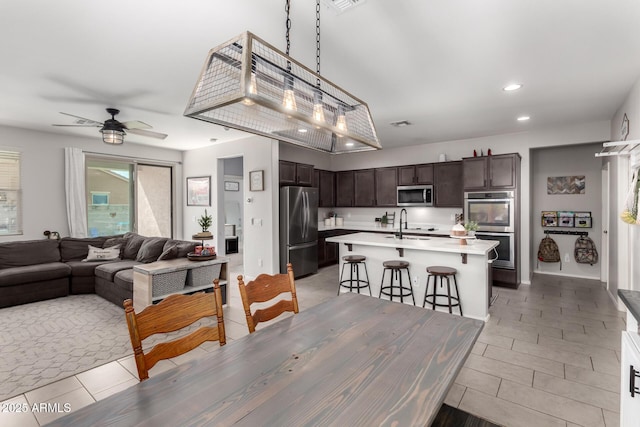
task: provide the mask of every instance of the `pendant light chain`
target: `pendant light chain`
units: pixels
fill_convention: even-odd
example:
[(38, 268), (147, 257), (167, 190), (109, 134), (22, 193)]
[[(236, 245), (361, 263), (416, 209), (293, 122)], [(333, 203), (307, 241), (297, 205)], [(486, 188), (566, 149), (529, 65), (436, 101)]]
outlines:
[(290, 12), (290, 0), (286, 0), (285, 3), (286, 20), (285, 24), (286, 30), (286, 55), (290, 57), (290, 31), (291, 27)]
[(317, 80), (317, 86), (320, 87), (320, 29), (320, 0), (316, 0), (316, 65), (317, 65), (316, 69), (318, 77)]

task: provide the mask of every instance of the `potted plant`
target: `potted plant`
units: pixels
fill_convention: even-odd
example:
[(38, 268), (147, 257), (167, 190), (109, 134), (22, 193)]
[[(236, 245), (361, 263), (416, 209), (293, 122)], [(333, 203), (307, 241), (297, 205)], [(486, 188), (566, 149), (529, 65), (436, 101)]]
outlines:
[(210, 226), (211, 228), (212, 223), (212, 219), (213, 219), (211, 215), (208, 215), (207, 210), (205, 209), (204, 213), (197, 221), (202, 230), (202, 232), (197, 234), (200, 238), (203, 237), (211, 237), (212, 235), (208, 230)]
[(467, 235), (472, 237), (475, 236), (475, 233), (478, 229), (478, 223), (475, 221), (469, 221), (464, 224), (464, 225), (466, 232), (467, 230)]
[(388, 217), (386, 213), (381, 218), (381, 226), (383, 227), (387, 227), (388, 221)]

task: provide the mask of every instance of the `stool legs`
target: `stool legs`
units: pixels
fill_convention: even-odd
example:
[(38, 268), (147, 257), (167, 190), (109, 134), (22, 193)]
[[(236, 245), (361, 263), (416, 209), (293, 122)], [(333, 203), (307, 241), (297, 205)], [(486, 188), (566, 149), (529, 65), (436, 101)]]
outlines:
[[(409, 268), (384, 268), (380, 287), (379, 298), (384, 294), (390, 297), (390, 301), (395, 297), (400, 297), (400, 302), (404, 303), (404, 297), (410, 295), (412, 299), (413, 305), (415, 305), (415, 299), (411, 282), (411, 278)], [(409, 281), (408, 287), (403, 285), (402, 270), (406, 270)], [(390, 275), (389, 284), (385, 287), (384, 282), (385, 275), (387, 270), (390, 270)], [(394, 293), (394, 289), (398, 290), (400, 293)]]
[[(448, 308), (449, 313), (452, 313), (453, 307), (459, 307), (460, 315), (463, 316), (463, 312), (461, 304), (457, 282), (456, 275), (452, 274), (455, 292), (456, 292), (455, 296), (452, 296), (450, 280), (449, 275), (436, 275), (430, 274), (427, 278), (425, 297), (423, 304), (423, 308), (428, 303), (430, 304), (433, 310), (435, 310), (436, 306)], [(440, 287), (442, 288), (444, 284), (443, 280), (446, 280), (447, 294), (438, 294), (437, 289), (438, 277), (440, 280)], [(438, 304), (435, 300), (439, 297), (447, 297), (447, 304)], [(433, 276), (433, 292), (429, 293), (430, 280)]]
[[(365, 287), (368, 288), (371, 297), (371, 290), (369, 285), (369, 281), (368, 272), (366, 267), (366, 263), (362, 262), (344, 262), (343, 265), (340, 277), (340, 281), (337, 294), (339, 295), (342, 287), (349, 287), (349, 292), (353, 292), (354, 288), (360, 293), (360, 289)], [(349, 280), (343, 280), (344, 270), (348, 263), (350, 269), (349, 276)], [(360, 263), (363, 265), (366, 279), (360, 279), (359, 268)], [(348, 285), (343, 284), (348, 281)], [(354, 279), (354, 271), (355, 272), (355, 281)], [(354, 287), (354, 280), (356, 285)]]

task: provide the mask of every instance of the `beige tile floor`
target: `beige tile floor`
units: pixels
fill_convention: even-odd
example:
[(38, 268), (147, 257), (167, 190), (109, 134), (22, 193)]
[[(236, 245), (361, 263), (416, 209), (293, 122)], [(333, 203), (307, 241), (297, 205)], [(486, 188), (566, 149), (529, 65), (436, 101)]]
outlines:
[[(491, 317), (445, 401), (450, 405), (504, 426), (619, 426), (619, 385), (620, 331), (625, 327), (623, 314), (617, 311), (599, 282), (544, 275), (537, 275), (531, 286), (523, 285), (517, 290), (493, 287), (498, 296), (491, 310)], [(29, 392), (2, 403), (3, 407), (20, 408), (20, 404), (59, 403), (60, 412), (0, 413), (0, 425), (4, 427), (18, 426), (23, 427), (42, 425), (64, 414), (64, 403), (75, 410), (138, 383), (135, 362), (130, 356)], [(318, 274), (296, 281), (301, 311), (334, 296), (336, 291), (337, 265), (320, 270)], [(240, 266), (232, 264), (229, 304), (225, 308), (225, 323), (228, 342), (248, 334), (238, 290), (234, 285)], [(207, 343), (192, 352), (169, 361), (163, 361), (151, 370), (151, 376), (215, 349), (218, 343)]]

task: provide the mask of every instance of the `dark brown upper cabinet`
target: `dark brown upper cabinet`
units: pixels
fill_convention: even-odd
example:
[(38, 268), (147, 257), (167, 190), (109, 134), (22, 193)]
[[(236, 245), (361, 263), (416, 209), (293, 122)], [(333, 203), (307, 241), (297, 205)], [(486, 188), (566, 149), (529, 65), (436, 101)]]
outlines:
[(465, 191), (500, 189), (515, 189), (517, 186), (520, 161), (520, 156), (516, 153), (510, 154), (468, 158), (463, 159), (463, 186)]
[(335, 206), (338, 207), (349, 207), (354, 206), (354, 171), (338, 171), (335, 175), (336, 183)]
[(313, 187), (318, 188), (318, 193), (319, 197), (318, 202), (318, 207), (335, 207), (335, 172), (324, 170), (314, 169), (314, 178)]
[(281, 160), (279, 163), (279, 178), (280, 186), (294, 185), (305, 186), (313, 186), (314, 169), (313, 165), (304, 164)]
[(376, 206), (376, 185), (374, 169), (367, 169), (363, 170), (354, 170), (354, 206), (363, 207), (369, 207)]
[(398, 166), (398, 185), (412, 185), (433, 184), (434, 175), (433, 170), (433, 164), (420, 164), (418, 165)]
[(375, 168), (375, 200), (376, 198), (375, 206), (386, 206), (393, 207), (397, 206), (398, 167), (389, 167), (387, 168)]
[(434, 163), (434, 183), (435, 207), (452, 207), (461, 208), (463, 205), (462, 167), (462, 161), (456, 161), (452, 162)]

